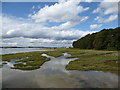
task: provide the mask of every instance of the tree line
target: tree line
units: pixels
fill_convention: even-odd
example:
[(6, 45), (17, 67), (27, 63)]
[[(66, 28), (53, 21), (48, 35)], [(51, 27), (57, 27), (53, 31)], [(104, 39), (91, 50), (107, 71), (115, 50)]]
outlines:
[(93, 33), (94, 34), (89, 34), (84, 37), (83, 37), (78, 40), (73, 42), (73, 46), (74, 48), (87, 49), (92, 49), (103, 50), (107, 49), (105, 50), (120, 50), (120, 27), (118, 27), (114, 29), (104, 29), (99, 32)]

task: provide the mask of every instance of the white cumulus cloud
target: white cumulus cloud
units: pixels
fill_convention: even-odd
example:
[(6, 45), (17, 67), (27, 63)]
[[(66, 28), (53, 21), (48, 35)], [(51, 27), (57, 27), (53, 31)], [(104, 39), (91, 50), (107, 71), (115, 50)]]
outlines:
[(92, 24), (94, 25), (90, 25), (90, 29), (97, 29), (101, 27), (102, 25), (103, 24), (97, 25), (99, 24)]
[[(114, 0), (114, 3), (112, 0), (108, 1), (109, 0), (104, 0), (98, 5), (97, 9), (93, 10), (92, 14), (93, 13), (99, 13), (99, 17), (98, 15), (94, 20), (98, 21), (96, 22), (105, 23), (112, 22), (112, 21), (117, 19), (118, 18), (117, 14), (118, 16), (118, 1), (120, 0)], [(106, 18), (103, 16), (108, 16)]]
[(83, 12), (84, 11), (89, 10), (89, 7), (84, 8), (84, 7), (78, 4), (81, 2), (76, 2), (73, 0), (67, 0), (69, 1), (64, 2), (66, 1), (63, 2), (63, 1), (50, 6), (47, 6), (47, 5), (31, 16), (31, 18), (35, 20), (37, 22), (63, 22), (67, 23), (71, 22), (74, 23), (78, 23), (83, 22), (81, 21), (85, 18), (84, 17), (80, 17), (78, 14)]
[[(2, 27), (2, 34), (3, 40), (3, 45), (7, 45), (7, 43), (8, 41), (8, 45), (19, 45), (17, 46), (27, 45), (34, 46), (32, 45), (42, 46), (46, 45), (47, 46), (51, 45), (52, 46), (59, 46), (60, 44), (60, 47), (62, 42), (62, 46), (66, 46), (71, 45), (73, 40), (79, 39), (81, 37), (90, 33), (96, 32), (94, 31), (84, 31), (73, 29), (74, 28), (62, 30), (62, 28), (60, 30), (56, 25), (56, 28), (51, 27), (47, 27), (41, 24), (36, 23), (30, 20), (14, 18), (14, 17), (3, 16), (2, 18), (2, 22), (3, 26), (4, 26), (6, 27)], [(11, 44), (13, 43), (18, 43), (16, 44)], [(64, 27), (62, 26), (64, 28), (65, 28), (65, 24)], [(5, 41), (7, 40), (7, 42), (4, 42)], [(35, 40), (36, 42), (36, 43), (34, 42)], [(15, 39), (18, 38), (20, 39)], [(69, 26), (69, 23), (68, 24)], [(66, 25), (67, 27), (67, 24)]]
[(94, 10), (93, 9), (93, 13), (98, 13), (100, 10), (100, 8), (98, 8)]
[[(71, 45), (73, 41), (78, 39), (90, 33), (96, 32), (94, 31), (85, 31), (74, 29), (74, 25), (75, 26), (85, 21), (90, 18), (87, 16), (80, 16), (79, 14), (88, 10), (89, 10), (89, 7), (84, 7), (79, 4), (81, 2), (74, 2), (74, 0), (65, 0), (67, 1), (62, 1), (54, 4), (54, 5), (47, 6), (47, 5), (42, 8), (36, 12), (32, 13), (27, 16), (30, 18), (26, 19), (18, 18), (3, 15), (2, 20), (2, 25), (5, 27), (2, 27), (2, 31), (3, 43), (5, 45), (13, 45), (24, 46), (22, 45), (39, 46), (45, 46), (43, 45), (50, 46), (66, 46)], [(48, 27), (45, 25), (50, 23), (61, 23), (57, 26), (51, 25), (52, 26)], [(33, 6), (32, 9), (35, 9), (35, 6)]]
[(100, 23), (108, 23), (117, 19), (118, 17), (118, 15), (111, 15), (107, 18), (105, 18), (97, 16), (94, 20), (96, 20)]

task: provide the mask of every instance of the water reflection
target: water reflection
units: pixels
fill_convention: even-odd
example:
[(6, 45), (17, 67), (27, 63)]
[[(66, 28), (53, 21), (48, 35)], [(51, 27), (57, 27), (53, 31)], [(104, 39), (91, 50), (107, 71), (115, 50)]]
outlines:
[(53, 50), (49, 50), (40, 48), (2, 48), (2, 51), (1, 49), (0, 51), (1, 51), (0, 54), (1, 55), (2, 53), (2, 55), (6, 54), (19, 53), (29, 52), (38, 51), (51, 51)]
[(66, 53), (63, 53), (63, 56), (62, 56), (55, 58), (51, 56), (45, 55), (47, 54), (42, 54), (42, 56), (45, 56), (51, 58), (51, 60), (47, 62), (39, 69), (31, 71), (29, 71), (15, 70), (7, 68), (3, 68), (3, 88), (116, 88), (118, 85), (118, 76), (115, 74), (113, 74), (108, 72), (104, 72), (86, 71), (88, 72), (82, 71), (69, 71), (65, 70), (65, 65), (66, 65), (71, 61), (77, 59), (77, 58), (67, 59), (65, 58), (70, 56), (70, 55)]

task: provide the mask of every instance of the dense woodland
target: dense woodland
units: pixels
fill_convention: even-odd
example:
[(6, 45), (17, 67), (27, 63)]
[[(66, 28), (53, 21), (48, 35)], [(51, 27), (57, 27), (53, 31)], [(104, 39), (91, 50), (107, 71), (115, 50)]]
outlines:
[(86, 35), (86, 36), (81, 38), (78, 40), (73, 42), (73, 47), (75, 48), (86, 49), (90, 49), (105, 50), (120, 50), (120, 27), (113, 29), (104, 29), (99, 32), (91, 34)]

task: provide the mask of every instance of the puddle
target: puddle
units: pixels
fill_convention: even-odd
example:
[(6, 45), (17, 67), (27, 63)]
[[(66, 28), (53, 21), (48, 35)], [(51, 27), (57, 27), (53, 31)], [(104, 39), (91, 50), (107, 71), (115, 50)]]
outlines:
[(46, 54), (41, 54), (41, 56), (44, 56), (51, 59), (53, 59), (55, 58)]
[[(115, 74), (109, 72), (93, 71), (67, 71), (65, 68), (65, 67), (69, 62), (77, 59), (78, 58), (67, 59), (65, 58), (71, 56), (70, 54), (64, 53), (63, 52), (63, 56), (57, 57), (57, 58), (50, 56), (46, 54), (42, 54), (42, 56), (45, 56), (51, 59), (50, 61), (46, 62), (42, 65), (40, 69), (35, 70), (31, 71), (27, 71), (17, 70), (6, 68), (5, 67), (1, 70), (3, 70), (2, 76), (3, 74), (2, 87), (5, 88), (117, 88), (118, 86), (118, 78), (119, 76)], [(86, 68), (85, 65), (84, 68)]]

